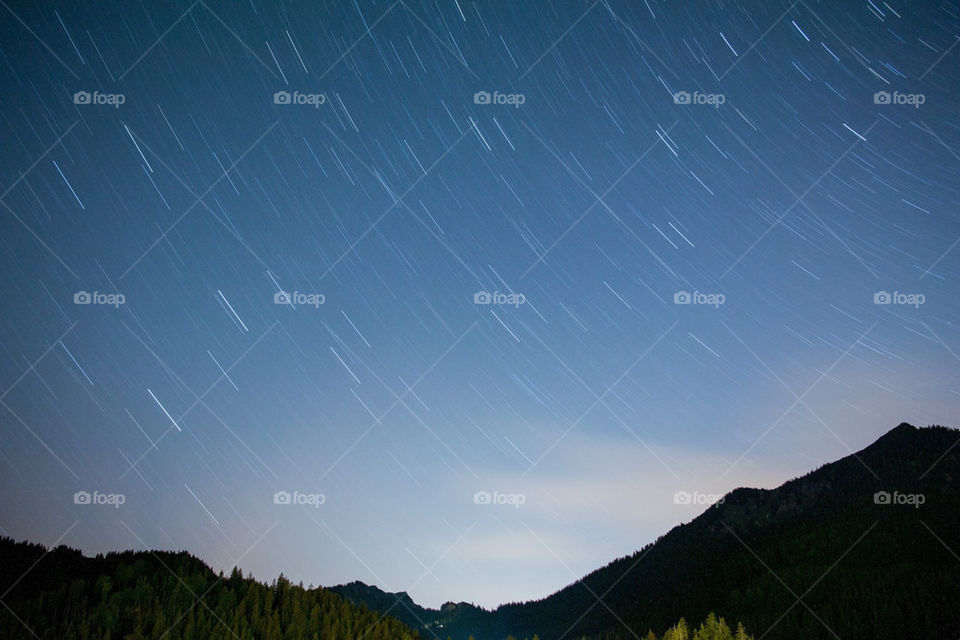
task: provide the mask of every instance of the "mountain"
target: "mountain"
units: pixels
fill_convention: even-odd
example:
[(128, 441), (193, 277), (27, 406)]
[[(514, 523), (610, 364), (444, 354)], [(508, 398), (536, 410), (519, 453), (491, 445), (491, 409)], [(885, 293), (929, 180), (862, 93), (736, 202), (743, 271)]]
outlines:
[(359, 581), (355, 581), (347, 584), (330, 587), (329, 590), (339, 595), (349, 602), (359, 605), (365, 605), (370, 609), (393, 617), (413, 628), (427, 628), (439, 618), (440, 611), (424, 608), (416, 604), (406, 592), (390, 593)]
[(36, 638), (55, 640), (275, 640), (297, 639), (380, 640), (418, 640), (418, 634), (395, 619), (350, 603), (327, 589), (306, 589), (291, 583), (281, 575), (271, 586), (244, 577), (237, 568), (228, 576), (215, 574), (205, 563), (185, 552), (126, 552), (86, 557), (77, 550), (62, 546), (47, 551), (43, 546), (0, 537), (0, 639)]
[[(419, 640), (420, 635), (392, 617), (371, 611), (364, 605), (353, 605), (329, 589), (305, 589), (281, 576), (270, 586), (245, 577), (235, 568), (229, 577), (214, 573), (205, 563), (185, 552), (122, 552), (89, 558), (65, 545), (52, 549), (3, 537), (0, 544), (0, 639), (33, 638), (37, 640), (305, 640)], [(740, 623), (733, 630), (723, 618), (710, 613), (698, 627), (691, 627), (682, 619), (666, 631), (660, 640), (754, 640)], [(410, 615), (419, 608), (401, 594), (389, 594), (358, 582), (337, 588), (387, 605), (387, 599), (409, 606)], [(426, 635), (439, 640), (438, 630), (430, 629)], [(658, 640), (652, 632), (643, 640)], [(427, 617), (430, 610), (419, 609)]]
[(334, 589), (350, 601), (399, 616), (398, 608), (409, 613), (408, 625), (435, 630), (456, 640), (500, 640), (508, 635), (554, 640), (584, 637), (611, 639), (643, 637), (648, 629), (663, 629), (682, 616), (700, 620), (711, 611), (742, 622), (760, 637), (817, 639), (960, 638), (960, 431), (937, 426), (920, 429), (904, 422), (864, 449), (771, 490), (738, 488), (691, 522), (675, 527), (655, 542), (594, 572), (540, 601), (504, 605), (491, 612), (466, 604), (446, 604), (440, 611), (420, 608), (403, 593), (401, 605), (393, 595), (356, 583)]
[(412, 628), (425, 630), (442, 636), (448, 632), (447, 625), (456, 624), (458, 629), (469, 630), (474, 623), (479, 627), (487, 624), (488, 611), (466, 602), (455, 603), (449, 602), (443, 605), (440, 610), (425, 608), (416, 604), (406, 592), (388, 593), (374, 586), (357, 581), (347, 584), (329, 587), (329, 590), (339, 595), (349, 602), (396, 618)]
[[(723, 619), (741, 622), (760, 638), (908, 639), (960, 638), (960, 431), (938, 427), (919, 429), (903, 423), (865, 449), (770, 490), (738, 488), (690, 522), (678, 526), (634, 554), (616, 560), (540, 601), (504, 605), (490, 612), (467, 603), (447, 603), (437, 610), (420, 607), (405, 593), (388, 593), (358, 582), (327, 589), (304, 589), (281, 576), (269, 585), (244, 577), (237, 568), (227, 577), (185, 552), (125, 552), (89, 557), (65, 546), (50, 548), (0, 537), (0, 638), (150, 640), (334, 640), (505, 639), (564, 640), (649, 640), (665, 629), (662, 640), (749, 640), (741, 625), (732, 631)], [(684, 620), (703, 620), (699, 627), (688, 626)]]

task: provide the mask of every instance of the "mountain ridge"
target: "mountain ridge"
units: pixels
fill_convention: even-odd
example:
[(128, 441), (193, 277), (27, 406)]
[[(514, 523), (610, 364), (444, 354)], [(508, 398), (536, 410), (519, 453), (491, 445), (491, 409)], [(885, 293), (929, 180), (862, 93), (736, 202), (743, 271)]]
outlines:
[[(757, 633), (772, 622), (757, 605), (765, 598), (748, 592), (762, 584), (798, 596), (804, 592), (784, 586), (780, 573), (790, 574), (833, 611), (829, 600), (846, 596), (824, 596), (817, 589), (821, 577), (809, 569), (823, 565), (830, 552), (869, 567), (885, 544), (896, 551), (899, 564), (886, 562), (884, 568), (904, 574), (908, 565), (930, 575), (932, 584), (942, 584), (929, 562), (916, 552), (920, 548), (955, 562), (943, 575), (960, 577), (960, 561), (950, 558), (952, 548), (960, 549), (960, 536), (943, 516), (943, 511), (958, 510), (959, 449), (960, 431), (936, 425), (920, 429), (904, 421), (861, 450), (822, 465), (773, 489), (737, 488), (688, 523), (679, 524), (636, 552), (616, 559), (540, 600), (503, 604), (490, 611), (467, 603), (445, 603), (439, 611), (412, 604), (426, 628), (441, 628), (454, 640), (503, 638), (509, 633), (520, 637), (537, 633), (544, 640), (575, 636), (618, 637), (620, 631), (641, 635), (649, 628), (662, 628), (670, 617), (706, 615), (707, 609), (743, 622)], [(693, 603), (687, 583), (723, 556), (738, 564), (738, 578), (711, 574), (714, 598), (731, 603), (726, 607)], [(782, 628), (803, 630), (804, 637), (834, 638), (830, 624), (813, 622), (796, 615), (796, 602), (785, 602), (787, 620), (775, 623)], [(929, 523), (904, 511), (905, 505), (876, 503), (878, 493), (894, 496), (923, 495)], [(781, 556), (788, 549), (797, 555), (793, 561), (778, 556), (779, 572), (760, 560), (753, 544)], [(386, 592), (365, 584), (369, 592), (355, 588), (351, 596), (375, 609), (363, 594), (387, 597)], [(849, 637), (894, 637), (889, 626), (884, 630), (878, 622), (869, 635)], [(945, 632), (931, 621), (942, 617), (921, 606), (933, 634)], [(960, 620), (956, 614), (946, 622), (954, 638), (960, 633)], [(656, 566), (639, 580), (634, 569), (642, 561)], [(889, 578), (871, 577), (873, 586), (892, 589)], [(957, 585), (946, 584), (940, 593), (960, 595)], [(841, 564), (837, 580), (848, 581), (850, 572)], [(868, 536), (878, 531), (886, 543), (872, 542)], [(910, 528), (915, 535), (905, 537), (895, 526)], [(909, 582), (905, 590), (925, 590)], [(830, 614), (842, 621), (840, 612)], [(778, 535), (788, 542), (779, 545)]]
[[(731, 638), (722, 619), (740, 622), (759, 638), (850, 639), (957, 638), (960, 634), (960, 519), (960, 431), (939, 426), (920, 429), (903, 422), (860, 451), (822, 465), (773, 489), (737, 488), (689, 522), (677, 525), (634, 553), (617, 558), (550, 595), (535, 601), (503, 604), (489, 611), (466, 602), (447, 602), (438, 609), (421, 608), (405, 591), (390, 593), (358, 581), (329, 588), (304, 589), (280, 575), (271, 585), (246, 578), (236, 568), (226, 577), (185, 551), (121, 551), (90, 557), (63, 545), (54, 548), (0, 537), (0, 588), (6, 608), (0, 611), (0, 637), (22, 637), (24, 618), (39, 631), (34, 638), (155, 638), (351, 638), (361, 631), (368, 640), (431, 638), (461, 640), (501, 640), (512, 637), (545, 640), (634, 640), (668, 628), (664, 638)], [(705, 621), (693, 636), (686, 636), (684, 619)], [(194, 607), (205, 596), (204, 611)]]

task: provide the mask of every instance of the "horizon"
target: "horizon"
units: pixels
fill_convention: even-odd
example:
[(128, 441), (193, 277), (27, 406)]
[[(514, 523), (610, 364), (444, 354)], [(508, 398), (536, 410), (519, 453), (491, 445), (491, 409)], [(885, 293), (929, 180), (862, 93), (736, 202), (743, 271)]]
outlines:
[(750, 2), (692, 8), (661, 1), (574, 1), (557, 4), (406, 0), (295, 7), (270, 3), (180, 2), (142, 8), (113, 1), (96, 4), (17, 2), (4, 7), (0, 162), (0, 535), (81, 549), (185, 549), (217, 570), (237, 566), (268, 582), (282, 573), (295, 582), (328, 586), (362, 580), (431, 608), (461, 600), (485, 607), (545, 597), (611, 561), (641, 548), (736, 486), (771, 488), (866, 446), (900, 423), (955, 425), (960, 405), (960, 273), (960, 14), (946, 6)]
[[(451, 599), (437, 604), (420, 602), (405, 591), (390, 592), (382, 585), (355, 580), (336, 584), (320, 584), (310, 581), (292, 579), (289, 572), (283, 571), (274, 576), (260, 576), (246, 570), (242, 566), (228, 567), (214, 567), (187, 549), (178, 549), (160, 548), (147, 550), (131, 548), (90, 553), (77, 548), (85, 557), (93, 557), (112, 553), (143, 552), (187, 553), (193, 555), (208, 564), (213, 571), (228, 575), (233, 568), (239, 569), (244, 577), (250, 577), (264, 584), (270, 584), (277, 580), (280, 575), (305, 588), (323, 588), (328, 589), (355, 583), (377, 588), (388, 594), (407, 594), (414, 603), (425, 608), (438, 610), (447, 604), (466, 604), (476, 606), (491, 612), (502, 606), (513, 603), (508, 601), (501, 602), (492, 606), (485, 606), (465, 600)], [(908, 421), (901, 421), (864, 447), (858, 449), (853, 453), (858, 453), (901, 426), (907, 424), (919, 430), (928, 429), (938, 426), (946, 426), (950, 429), (956, 430), (960, 428), (934, 424), (922, 426), (915, 425)], [(638, 551), (649, 544), (653, 544), (660, 537), (676, 527), (688, 524), (701, 515), (702, 511), (697, 513), (689, 520), (674, 523), (653, 539), (637, 546), (634, 551)], [(550, 591), (522, 602), (529, 602), (539, 600), (554, 594), (577, 582), (579, 578)], [(748, 489), (770, 490), (803, 476), (807, 473), (804, 472), (774, 486), (766, 487), (739, 486), (731, 490)], [(823, 466), (844, 459), (839, 458), (820, 463), (807, 471), (811, 472)], [(32, 540), (13, 540), (19, 542), (32, 543)], [(591, 573), (604, 565), (600, 564), (591, 571)], [(704, 511), (711, 507), (703, 506)], [(610, 558), (610, 562), (618, 558)], [(632, 555), (631, 551), (627, 556)]]

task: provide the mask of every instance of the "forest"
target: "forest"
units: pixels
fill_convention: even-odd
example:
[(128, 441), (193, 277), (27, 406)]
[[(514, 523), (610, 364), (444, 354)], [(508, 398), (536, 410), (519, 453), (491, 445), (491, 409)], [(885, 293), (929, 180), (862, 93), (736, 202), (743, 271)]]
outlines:
[[(5, 537), (0, 540), (0, 580), (5, 608), (0, 611), (0, 639), (24, 638), (94, 640), (444, 640), (434, 631), (415, 631), (393, 618), (353, 604), (328, 589), (295, 585), (282, 575), (268, 585), (245, 576), (235, 567), (229, 575), (218, 574), (189, 553), (127, 552), (85, 557), (77, 550), (63, 546), (48, 550), (38, 544), (20, 543)], [(699, 626), (691, 628), (683, 618), (659, 637), (651, 630), (643, 640), (750, 640), (741, 624), (733, 632), (724, 619), (711, 614)], [(505, 640), (519, 640), (510, 635)]]

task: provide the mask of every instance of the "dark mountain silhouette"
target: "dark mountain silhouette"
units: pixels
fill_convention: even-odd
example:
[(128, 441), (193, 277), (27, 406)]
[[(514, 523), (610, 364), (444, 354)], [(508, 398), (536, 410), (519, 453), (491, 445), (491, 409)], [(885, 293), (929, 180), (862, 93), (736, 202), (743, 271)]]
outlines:
[[(422, 636), (392, 617), (349, 602), (327, 589), (302, 588), (281, 576), (269, 586), (244, 576), (235, 567), (229, 576), (214, 573), (206, 564), (186, 552), (124, 552), (85, 558), (78, 550), (62, 546), (53, 549), (4, 537), (0, 541), (0, 639), (29, 638), (40, 640), (337, 640), (419, 640)], [(661, 640), (754, 640), (740, 623), (731, 628), (723, 618), (710, 613), (699, 626), (689, 626), (683, 618), (664, 632)], [(395, 605), (406, 594), (389, 594), (357, 582), (339, 588), (385, 604), (389, 597)], [(439, 628), (426, 630), (427, 637), (438, 638)], [(420, 609), (407, 598), (409, 613)], [(651, 632), (644, 640), (658, 640)]]
[(416, 604), (406, 592), (387, 592), (359, 581), (355, 581), (347, 584), (330, 587), (329, 590), (339, 595), (348, 601), (357, 604), (363, 604), (372, 610), (392, 616), (409, 626), (413, 628), (420, 628), (436, 621), (440, 611), (424, 608)]
[(445, 627), (450, 624), (456, 624), (458, 628), (467, 629), (473, 621), (479, 624), (487, 624), (488, 611), (466, 602), (455, 603), (449, 602), (443, 605), (440, 610), (425, 608), (416, 604), (406, 592), (387, 592), (359, 581), (355, 581), (347, 584), (328, 588), (353, 604), (365, 606), (372, 610), (392, 616), (415, 629), (431, 630), (438, 635), (445, 638), (448, 632)]
[[(0, 537), (0, 638), (151, 640), (205, 639), (413, 640), (417, 638), (499, 640), (507, 638), (617, 640), (654, 638), (648, 631), (664, 632), (663, 640), (748, 640), (743, 626), (731, 630), (724, 620), (740, 621), (759, 638), (956, 639), (960, 632), (960, 431), (938, 427), (919, 429), (903, 423), (865, 449), (771, 490), (737, 489), (689, 523), (680, 525), (636, 553), (616, 560), (541, 601), (504, 605), (491, 612), (466, 603), (446, 603), (439, 611), (420, 607), (405, 593), (391, 593), (357, 582), (328, 589), (304, 589), (281, 576), (270, 586), (245, 577), (236, 569), (227, 577), (185, 552), (126, 552), (88, 557), (63, 545), (48, 551), (41, 546)], [(699, 627), (687, 626), (683, 619), (704, 621)]]
[(504, 605), (491, 612), (466, 604), (448, 604), (438, 611), (419, 607), (404, 594), (393, 595), (358, 583), (333, 588), (348, 600), (396, 615), (412, 626), (425, 627), (456, 640), (500, 640), (510, 634), (544, 640), (643, 637), (649, 629), (663, 629), (682, 616), (700, 620), (711, 611), (745, 624), (758, 637), (815, 639), (960, 638), (960, 431), (938, 426), (920, 429), (904, 422), (864, 449), (771, 490), (737, 488), (690, 523), (677, 526), (648, 547), (614, 561), (541, 601)]
[(4, 640), (36, 638), (55, 640), (247, 640), (316, 639), (417, 640), (418, 634), (395, 619), (349, 603), (327, 589), (304, 589), (281, 576), (269, 586), (242, 576), (237, 568), (228, 576), (214, 573), (205, 563), (185, 552), (122, 552), (85, 558), (78, 550), (62, 546), (49, 550), (38, 544), (18, 543), (7, 537), (0, 538), (0, 597), (0, 637)]

